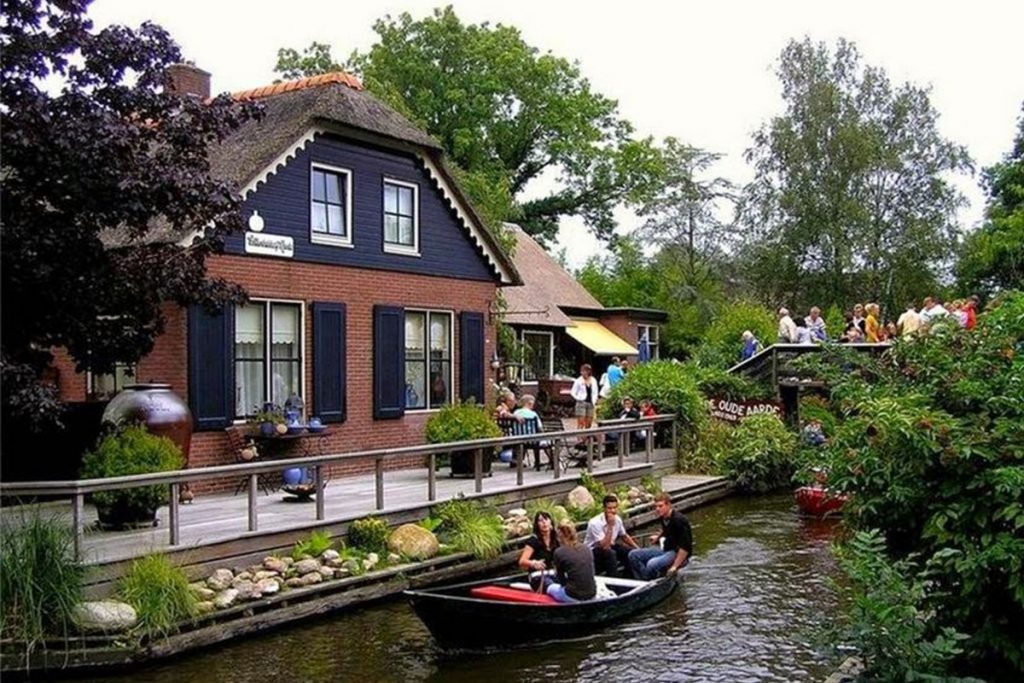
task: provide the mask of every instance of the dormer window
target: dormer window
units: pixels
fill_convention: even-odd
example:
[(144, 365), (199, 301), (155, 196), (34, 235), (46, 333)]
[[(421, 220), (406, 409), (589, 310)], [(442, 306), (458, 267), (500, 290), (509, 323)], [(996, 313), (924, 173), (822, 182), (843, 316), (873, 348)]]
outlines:
[(314, 163), (311, 168), (311, 242), (339, 246), (352, 246), (351, 215), (352, 176), (350, 170)]
[(383, 188), (383, 237), (384, 251), (409, 255), (419, 255), (419, 238), (418, 185), (385, 177)]

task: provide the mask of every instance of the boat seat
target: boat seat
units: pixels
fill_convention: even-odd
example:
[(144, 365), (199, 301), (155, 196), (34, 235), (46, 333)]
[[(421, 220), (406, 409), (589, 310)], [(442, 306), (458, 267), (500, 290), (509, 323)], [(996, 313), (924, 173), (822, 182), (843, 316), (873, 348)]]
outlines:
[(504, 586), (490, 585), (471, 588), (470, 593), (471, 597), (482, 599), (516, 603), (557, 605), (559, 603), (548, 595), (524, 591)]

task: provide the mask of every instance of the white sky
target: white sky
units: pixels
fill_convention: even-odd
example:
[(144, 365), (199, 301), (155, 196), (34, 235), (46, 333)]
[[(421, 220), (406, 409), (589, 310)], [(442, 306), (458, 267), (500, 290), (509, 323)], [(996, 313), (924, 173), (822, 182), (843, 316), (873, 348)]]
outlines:
[[(822, 0), (755, 2), (636, 2), (525, 0), (500, 4), (483, 0), (451, 0), (462, 21), (512, 24), (520, 28), (527, 43), (577, 61), (597, 91), (619, 100), (622, 115), (633, 122), (639, 134), (676, 137), (692, 145), (725, 154), (716, 173), (741, 183), (751, 176), (742, 156), (753, 131), (781, 108), (778, 85), (772, 63), (789, 38), (809, 35), (818, 41), (846, 37), (857, 44), (866, 63), (884, 67), (893, 81), (933, 86), (932, 102), (940, 113), (939, 128), (945, 136), (967, 147), (979, 169), (998, 161), (1010, 148), (1024, 94), (1024, 44), (1019, 27), (1024, 26), (1024, 3), (977, 0), (967, 3), (862, 0), (842, 3)], [(135, 25), (148, 18), (166, 27), (181, 46), (185, 57), (213, 74), (214, 92), (241, 90), (271, 82), (278, 47), (302, 48), (314, 40), (331, 44), (339, 61), (355, 49), (366, 50), (374, 41), (373, 22), (384, 14), (423, 16), (447, 0), (246, 2), (237, 0), (97, 0), (89, 12), (98, 27), (111, 23)], [(571, 266), (577, 266), (600, 248), (577, 221), (565, 221), (559, 238)], [(981, 219), (984, 197), (974, 177), (957, 181), (972, 205), (960, 215), (963, 225), (972, 227)], [(621, 211), (622, 230), (629, 230), (634, 219)]]

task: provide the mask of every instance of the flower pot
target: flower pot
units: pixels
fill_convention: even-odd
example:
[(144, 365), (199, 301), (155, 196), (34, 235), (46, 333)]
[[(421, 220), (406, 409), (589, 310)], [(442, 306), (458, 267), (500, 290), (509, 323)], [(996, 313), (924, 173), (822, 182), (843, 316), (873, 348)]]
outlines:
[(282, 477), (283, 483), (287, 486), (294, 486), (300, 484), (303, 478), (303, 472), (302, 468), (296, 468), (285, 469), (282, 473)]
[(138, 383), (127, 386), (110, 401), (103, 413), (101, 422), (119, 424), (142, 423), (150, 433), (170, 438), (180, 449), (187, 468), (189, 460), (190, 445), (192, 434), (193, 418), (186, 403), (172, 391), (169, 384), (149, 383)]
[(274, 437), (277, 433), (276, 425), (271, 422), (264, 422), (259, 425), (260, 433), (263, 437), (269, 438)]
[[(473, 478), (475, 475), (474, 468), (475, 450), (465, 450), (463, 451), (454, 451), (450, 453), (451, 478)], [(492, 475), (491, 468), (491, 453), (489, 449), (483, 453), (481, 464), (481, 470), (482, 476), (489, 477)]]
[(158, 523), (156, 515), (156, 508), (140, 506), (127, 500), (116, 500), (114, 503), (103, 505), (97, 503), (98, 524), (101, 529), (108, 530), (125, 530), (155, 527)]

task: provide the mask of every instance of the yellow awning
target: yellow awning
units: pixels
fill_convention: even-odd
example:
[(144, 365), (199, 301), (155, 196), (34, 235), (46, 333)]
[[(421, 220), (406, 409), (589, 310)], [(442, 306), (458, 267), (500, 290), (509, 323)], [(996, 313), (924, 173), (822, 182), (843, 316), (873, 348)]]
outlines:
[(638, 356), (638, 349), (627, 342), (597, 321), (590, 320), (572, 319), (573, 326), (566, 328), (566, 333), (598, 355)]

